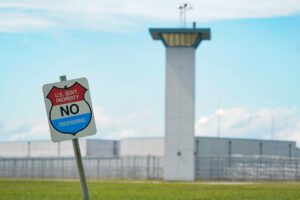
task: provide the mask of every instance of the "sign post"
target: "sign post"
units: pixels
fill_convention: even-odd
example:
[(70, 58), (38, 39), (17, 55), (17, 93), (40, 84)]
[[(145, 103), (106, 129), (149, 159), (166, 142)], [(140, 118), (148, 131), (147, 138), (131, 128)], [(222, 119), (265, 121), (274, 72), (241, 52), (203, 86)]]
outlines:
[(82, 191), (83, 200), (89, 200), (88, 188), (87, 186), (79, 143), (78, 138), (79, 138), (96, 134), (96, 128), (92, 108), (92, 104), (87, 79), (83, 78), (71, 80), (67, 80), (66, 76), (60, 76), (60, 82), (43, 85), (43, 90), (49, 125), (52, 142), (58, 142), (68, 140), (72, 140), (73, 148)]
[[(77, 138), (73, 139), (72, 138), (72, 143), (75, 157), (77, 166), (77, 168), (80, 180), (80, 183), (82, 191), (83, 200), (89, 200), (89, 196), (88, 189), (87, 185), (86, 180), (82, 159), (79, 142)], [(66, 81), (67, 79), (65, 75), (64, 76), (60, 76), (60, 81)]]

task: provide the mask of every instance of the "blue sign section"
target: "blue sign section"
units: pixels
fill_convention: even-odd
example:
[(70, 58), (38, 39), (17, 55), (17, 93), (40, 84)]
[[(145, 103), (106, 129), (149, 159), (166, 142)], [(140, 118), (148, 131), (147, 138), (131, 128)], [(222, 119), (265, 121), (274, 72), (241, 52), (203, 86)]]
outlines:
[(51, 122), (54, 128), (60, 132), (62, 133), (69, 134), (75, 134), (87, 127), (91, 120), (92, 114), (90, 113), (85, 113), (87, 114), (82, 114), (70, 117), (62, 118), (54, 120), (51, 120)]

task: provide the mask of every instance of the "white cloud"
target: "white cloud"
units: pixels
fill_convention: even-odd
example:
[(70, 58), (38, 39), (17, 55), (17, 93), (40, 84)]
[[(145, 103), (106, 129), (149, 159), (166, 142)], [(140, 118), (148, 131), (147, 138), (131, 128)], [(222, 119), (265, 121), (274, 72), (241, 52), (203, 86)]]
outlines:
[[(149, 108), (146, 108), (138, 112), (133, 112), (123, 115), (113, 115), (106, 113), (104, 109), (98, 106), (94, 106), (93, 110), (94, 110), (95, 119), (98, 133), (94, 136), (98, 138), (109, 139), (117, 139), (129, 137), (155, 136), (162, 133), (162, 128), (158, 125), (153, 126), (153, 119), (155, 118), (153, 110)], [(43, 118), (38, 120), (30, 119), (14, 120), (16, 121), (8, 122), (4, 123), (0, 121), (0, 139), (8, 141), (31, 140), (50, 140), (50, 134), (47, 119)]]
[(17, 120), (10, 123), (6, 123), (2, 126), (0, 126), (1, 139), (2, 138), (4, 138), (4, 140), (12, 141), (25, 140), (48, 139), (50, 138), (47, 120), (33, 120), (25, 119), (23, 120)]
[[(300, 145), (300, 110), (296, 108), (279, 108), (273, 109), (265, 108), (254, 111), (251, 111), (244, 108), (232, 108), (228, 109), (224, 109), (220, 112), (220, 117), (221, 137), (253, 138), (270, 139), (271, 133), (272, 115), (273, 115), (274, 133), (274, 139), (281, 140), (292, 140), (297, 141)], [(98, 132), (96, 138), (117, 139), (131, 137), (163, 136), (163, 121), (157, 119), (157, 115), (151, 108), (146, 108), (138, 112), (134, 112), (121, 115), (108, 114), (102, 107), (94, 106), (94, 111)], [(1, 138), (5, 140), (15, 141), (20, 140), (31, 140), (50, 139), (48, 124), (46, 119), (36, 120), (25, 119), (7, 123), (0, 123), (0, 128)], [(210, 115), (201, 117), (196, 123), (196, 135), (201, 136), (217, 136), (217, 112)]]
[[(130, 0), (126, 1), (116, 0), (91, 0), (87, 1), (75, 0), (2, 0), (0, 3), (0, 22), (0, 31), (26, 31), (49, 28), (103, 30), (115, 31), (124, 30), (131, 28), (143, 23), (148, 20), (173, 23), (178, 21), (179, 15), (176, 9), (176, 4), (181, 1), (167, 0)], [(191, 0), (189, 1), (195, 8), (188, 13), (188, 17), (189, 21), (204, 21), (246, 18), (253, 18), (283, 16), (294, 14), (300, 11), (300, 0), (229, 0)]]
[[(230, 109), (223, 109), (220, 118), (221, 136), (226, 137), (254, 138), (270, 139), (272, 136), (272, 131), (274, 139), (283, 140), (294, 140), (300, 143), (300, 121), (299, 110), (295, 108), (281, 108), (271, 109), (265, 108), (255, 111), (250, 111), (246, 109), (242, 108), (232, 108)], [(197, 121), (196, 126), (196, 135), (203, 136), (217, 136), (217, 117), (216, 113), (211, 115), (202, 117)], [(273, 132), (272, 129), (272, 120), (273, 122)]]
[(123, 115), (124, 116), (118, 115), (113, 115), (106, 113), (102, 107), (96, 106), (95, 105), (94, 109), (96, 123), (98, 132), (98, 136), (102, 138), (117, 139), (131, 137), (135, 137), (156, 136), (162, 134), (162, 127), (157, 124), (153, 125), (154, 118), (155, 118), (153, 110), (149, 108), (146, 108), (142, 110), (137, 112), (133, 112)]
[(36, 17), (27, 14), (17, 13), (0, 13), (0, 32), (16, 32), (29, 30), (33, 31), (34, 30), (40, 30), (49, 28), (53, 26), (53, 22), (44, 19), (40, 19)]

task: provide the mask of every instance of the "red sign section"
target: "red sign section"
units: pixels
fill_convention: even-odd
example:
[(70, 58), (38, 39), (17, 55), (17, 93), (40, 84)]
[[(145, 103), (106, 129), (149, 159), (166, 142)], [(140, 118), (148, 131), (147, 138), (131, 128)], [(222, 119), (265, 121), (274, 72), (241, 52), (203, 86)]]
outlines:
[(52, 105), (53, 106), (70, 103), (84, 100), (84, 96), (87, 89), (77, 82), (71, 86), (67, 88), (63, 88), (53, 87), (47, 96), (47, 98), (51, 101)]

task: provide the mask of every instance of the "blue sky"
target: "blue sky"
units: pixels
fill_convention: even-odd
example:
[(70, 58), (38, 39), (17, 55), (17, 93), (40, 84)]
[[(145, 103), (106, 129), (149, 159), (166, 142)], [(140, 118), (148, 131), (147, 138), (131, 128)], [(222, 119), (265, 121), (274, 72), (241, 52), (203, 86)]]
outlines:
[[(56, 2), (14, 1), (0, 1), (0, 18), (6, 22), (0, 22), (0, 89), (1, 93), (0, 118), (0, 141), (21, 140), (37, 140), (50, 138), (41, 88), (43, 84), (58, 81), (59, 76), (65, 74), (69, 79), (87, 77), (89, 81), (96, 117), (98, 132), (95, 138), (113, 138), (163, 135), (164, 109), (165, 51), (161, 42), (151, 40), (148, 27), (178, 27), (177, 19), (176, 2), (166, 1), (155, 8), (150, 1), (143, 0), (144, 6), (149, 5), (151, 12), (136, 1), (129, 1), (128, 6), (124, 3), (112, 9), (104, 9), (100, 5), (110, 4), (109, 1), (92, 1), (91, 5), (78, 1), (68, 9), (69, 1), (64, 0), (60, 6)], [(196, 55), (196, 135), (216, 136), (216, 101), (221, 101), (221, 135), (228, 137), (270, 138), (271, 115), (274, 119), (274, 139), (300, 140), (300, 93), (298, 89), (300, 82), (300, 29), (298, 25), (300, 20), (300, 4), (296, 1), (257, 1), (235, 0), (240, 3), (240, 7), (229, 6), (223, 2), (219, 4), (201, 0), (202, 6), (193, 1), (194, 8), (188, 16), (188, 22), (197, 21), (197, 27), (211, 27), (212, 40), (203, 42), (198, 49)], [(197, 10), (197, 6), (203, 8), (203, 12)], [(162, 15), (163, 10), (168, 14)]]

